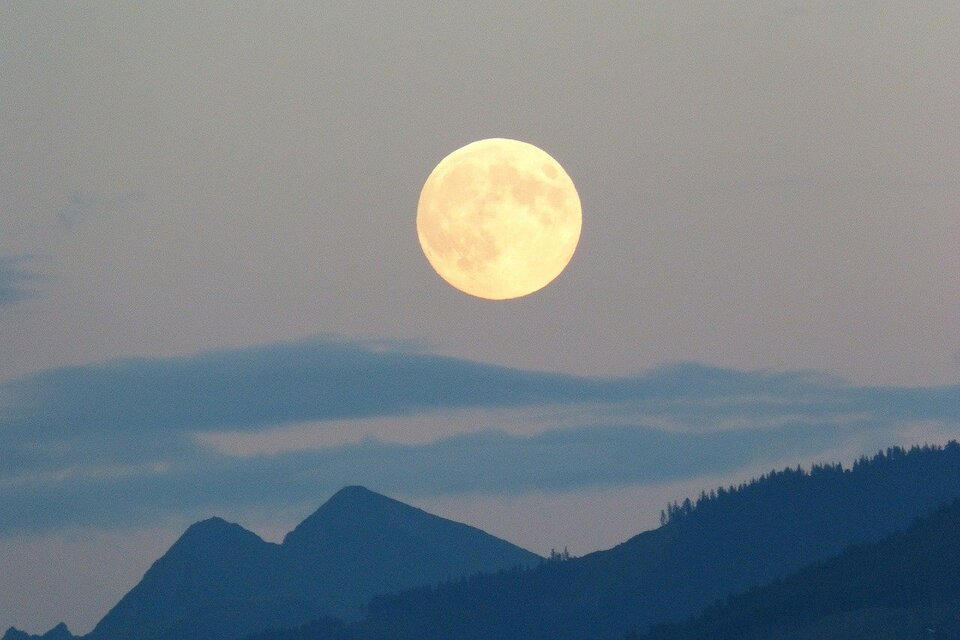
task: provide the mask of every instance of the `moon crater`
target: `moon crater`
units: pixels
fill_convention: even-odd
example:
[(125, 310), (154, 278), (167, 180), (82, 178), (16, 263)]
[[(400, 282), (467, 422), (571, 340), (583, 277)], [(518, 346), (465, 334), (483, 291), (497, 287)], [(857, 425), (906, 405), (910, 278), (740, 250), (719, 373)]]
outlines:
[(528, 295), (546, 286), (562, 272), (571, 259), (579, 240), (582, 222), (580, 201), (572, 181), (556, 160), (535, 146), (515, 140), (496, 138), (471, 143), (453, 152), (440, 162), (427, 179), (421, 192), (417, 213), (417, 231), (421, 246), (429, 262), (441, 277), (457, 289), (481, 298), (500, 300)]

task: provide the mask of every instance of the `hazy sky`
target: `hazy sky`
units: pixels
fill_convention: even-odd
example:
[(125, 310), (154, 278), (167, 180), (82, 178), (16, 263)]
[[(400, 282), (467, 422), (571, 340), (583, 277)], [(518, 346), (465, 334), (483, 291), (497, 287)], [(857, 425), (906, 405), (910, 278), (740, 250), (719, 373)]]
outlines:
[[(42, 631), (61, 619), (86, 632), (193, 519), (218, 513), (276, 539), (345, 483), (364, 484), (546, 553), (552, 545), (585, 554), (654, 525), (663, 503), (784, 464), (840, 459), (892, 445), (960, 436), (960, 5), (951, 2), (561, 3), (165, 4), (0, 4), (0, 609), (0, 622)], [(513, 137), (536, 144), (558, 159), (576, 183), (583, 206), (583, 236), (569, 268), (549, 287), (525, 299), (491, 303), (456, 292), (434, 274), (418, 246), (414, 220), (419, 189), (435, 164), (454, 148), (485, 137)]]

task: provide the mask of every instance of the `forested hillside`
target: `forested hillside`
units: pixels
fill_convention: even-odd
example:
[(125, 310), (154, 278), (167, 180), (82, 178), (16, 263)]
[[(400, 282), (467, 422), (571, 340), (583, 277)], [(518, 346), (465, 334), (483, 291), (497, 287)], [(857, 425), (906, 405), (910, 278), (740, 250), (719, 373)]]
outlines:
[(289, 638), (315, 639), (348, 637), (360, 640), (423, 640), (453, 638), (460, 640), (580, 640), (584, 638), (621, 638), (630, 631), (642, 632), (659, 623), (684, 620), (719, 599), (783, 577), (812, 562), (825, 560), (851, 544), (875, 541), (904, 528), (939, 505), (960, 496), (960, 445), (951, 442), (946, 448), (890, 449), (845, 469), (839, 465), (816, 466), (809, 471), (794, 469), (773, 472), (749, 483), (704, 494), (699, 501), (669, 507), (661, 528), (640, 534), (615, 548), (562, 562), (547, 562), (536, 569), (486, 575), (373, 599), (366, 619), (342, 629), (317, 628)]
[(917, 638), (960, 638), (960, 503), (960, 499), (917, 521), (905, 532), (899, 532), (879, 542), (857, 545), (826, 561), (810, 565), (797, 573), (719, 603), (688, 623), (662, 626), (646, 634), (629, 634), (627, 640), (738, 640), (745, 637), (763, 640), (786, 639), (848, 640), (884, 638), (910, 640)]

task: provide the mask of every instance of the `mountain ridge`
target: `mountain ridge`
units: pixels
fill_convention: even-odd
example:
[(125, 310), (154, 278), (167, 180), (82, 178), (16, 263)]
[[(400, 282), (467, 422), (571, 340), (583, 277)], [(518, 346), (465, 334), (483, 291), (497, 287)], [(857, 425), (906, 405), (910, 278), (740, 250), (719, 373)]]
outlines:
[(251, 531), (216, 516), (192, 524), (144, 576), (99, 622), (85, 638), (89, 640), (225, 640), (270, 627), (295, 625), (328, 613), (351, 619), (360, 617), (362, 606), (374, 595), (487, 570), (537, 563), (541, 557), (472, 527), (436, 516), (360, 486), (343, 487), (295, 528), (279, 544), (267, 542)]
[(641, 632), (658, 623), (683, 620), (722, 598), (785, 576), (806, 564), (833, 556), (850, 544), (875, 541), (901, 529), (944, 502), (960, 497), (960, 445), (953, 441), (945, 447), (892, 448), (869, 459), (863, 457), (847, 470), (840, 465), (815, 465), (809, 472), (794, 468), (775, 472), (738, 487), (702, 494), (701, 500), (672, 507), (663, 527), (640, 534), (610, 549), (524, 571), (511, 571), (375, 597), (364, 620), (335, 631), (329, 624), (305, 635), (260, 634), (256, 639), (365, 640), (542, 640), (618, 640), (631, 631)]
[[(258, 640), (539, 640), (620, 640), (629, 632), (643, 633), (656, 624), (678, 622), (701, 611), (719, 599), (784, 578), (808, 564), (827, 561), (852, 545), (871, 544), (905, 528), (939, 505), (960, 498), (960, 444), (952, 441), (944, 447), (891, 448), (871, 458), (862, 457), (849, 468), (831, 464), (775, 471), (738, 486), (701, 493), (700, 499), (667, 506), (659, 529), (643, 532), (614, 547), (578, 558), (543, 560), (470, 526), (438, 517), (359, 486), (344, 487), (284, 537), (282, 544), (264, 542), (259, 536), (219, 517), (192, 524), (86, 639), (90, 640), (225, 640), (249, 636)], [(478, 544), (495, 549), (511, 548), (535, 562), (504, 563), (494, 569), (450, 571), (450, 563), (464, 569), (463, 551), (473, 549), (474, 562), (486, 557), (474, 549)], [(403, 589), (384, 581), (383, 576), (422, 576), (423, 566), (431, 567), (433, 578)], [(162, 598), (167, 573), (179, 578), (177, 599)], [(362, 599), (349, 580), (365, 582), (375, 596)], [(12, 628), (4, 640), (36, 640)], [(204, 600), (211, 583), (225, 590)], [(323, 597), (333, 585), (340, 593)]]
[(74, 640), (75, 637), (64, 622), (60, 622), (52, 628), (41, 635), (35, 635), (29, 634), (12, 626), (10, 626), (0, 640)]

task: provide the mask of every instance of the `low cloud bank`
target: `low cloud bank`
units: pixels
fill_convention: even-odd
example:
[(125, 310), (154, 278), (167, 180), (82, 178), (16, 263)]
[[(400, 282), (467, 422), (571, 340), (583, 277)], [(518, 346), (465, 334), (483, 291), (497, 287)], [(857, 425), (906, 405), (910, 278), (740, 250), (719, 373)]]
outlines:
[[(894, 444), (898, 427), (920, 422), (940, 425), (940, 432), (956, 433), (960, 425), (960, 387), (915, 388), (857, 387), (814, 373), (741, 372), (689, 364), (665, 367), (631, 378), (590, 378), (511, 369), (406, 350), (400, 345), (376, 345), (332, 339), (312, 340), (206, 353), (177, 358), (135, 359), (44, 371), (13, 381), (0, 390), (11, 402), (0, 410), (0, 535), (84, 525), (113, 526), (144, 523), (168, 513), (206, 513), (224, 506), (277, 507), (316, 503), (341, 485), (357, 483), (392, 494), (431, 495), (466, 493), (508, 494), (532, 490), (571, 490), (584, 487), (658, 483), (724, 472), (766, 460), (805, 459), (851, 441)], [(224, 454), (195, 436), (200, 433), (263, 433), (280, 425), (350, 419), (416, 415), (454, 410), (496, 410), (496, 430), (442, 436), (425, 443), (386, 442), (379, 440), (242, 458)], [(594, 407), (596, 419), (590, 424), (545, 429), (533, 435), (519, 435), (510, 422), (510, 410), (546, 406)]]

